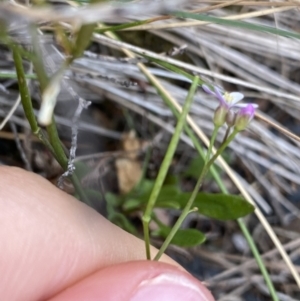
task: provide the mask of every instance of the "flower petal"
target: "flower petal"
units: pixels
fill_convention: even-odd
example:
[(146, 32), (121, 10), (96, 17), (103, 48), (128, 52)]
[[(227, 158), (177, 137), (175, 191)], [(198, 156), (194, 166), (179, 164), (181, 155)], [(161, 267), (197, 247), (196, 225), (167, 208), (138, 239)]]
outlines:
[(226, 101), (219, 88), (215, 87), (214, 89), (215, 91), (215, 95), (220, 102), (220, 104), (224, 106), (225, 107), (229, 108), (230, 106)]
[(243, 108), (242, 107), (238, 113), (238, 117), (241, 116), (246, 116), (250, 120), (254, 117), (255, 111), (255, 109), (253, 105), (251, 104), (247, 104), (247, 106)]
[(237, 104), (236, 105), (235, 103), (234, 108), (244, 108), (248, 106), (250, 104), (256, 109), (260, 106), (259, 105), (254, 103), (239, 103)]
[(216, 93), (209, 88), (208, 86), (204, 84), (203, 86), (202, 84), (202, 89), (208, 94), (212, 95), (216, 97)]
[(238, 92), (231, 92), (230, 95), (232, 99), (231, 104), (231, 106), (234, 106), (237, 102), (241, 101), (244, 97), (244, 95), (242, 93)]
[(255, 109), (253, 105), (251, 104), (247, 104), (247, 106), (243, 108), (241, 108), (237, 114), (237, 115), (234, 126), (237, 131), (241, 131), (245, 129), (246, 129), (250, 122), (253, 118), (255, 114)]

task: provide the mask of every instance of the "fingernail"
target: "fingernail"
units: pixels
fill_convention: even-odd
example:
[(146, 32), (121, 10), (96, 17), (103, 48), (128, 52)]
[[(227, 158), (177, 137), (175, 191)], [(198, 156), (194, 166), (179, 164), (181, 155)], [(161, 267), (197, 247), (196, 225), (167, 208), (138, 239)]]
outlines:
[(207, 297), (207, 293), (202, 290), (197, 284), (197, 280), (191, 281), (188, 276), (183, 274), (169, 273), (167, 274), (162, 274), (154, 278), (142, 281), (133, 294), (130, 301), (145, 301), (149, 300), (154, 301), (158, 300), (161, 301), (180, 301), (184, 300), (187, 301), (210, 301), (211, 299)]

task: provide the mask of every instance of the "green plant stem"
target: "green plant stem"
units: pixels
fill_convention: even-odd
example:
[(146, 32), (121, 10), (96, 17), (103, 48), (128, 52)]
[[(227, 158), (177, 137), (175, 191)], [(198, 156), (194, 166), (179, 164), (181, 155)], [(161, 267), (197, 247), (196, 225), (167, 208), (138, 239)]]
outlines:
[[(0, 72), (0, 78), (9, 79), (14, 79), (18, 77), (17, 74), (18, 73), (8, 72)], [(35, 74), (24, 74), (25, 78), (28, 79), (35, 79), (37, 78)]]
[[(26, 50), (21, 46), (16, 43), (5, 33), (1, 32), (1, 30), (3, 29), (0, 29), (0, 39), (1, 43), (8, 46), (10, 49), (14, 49), (18, 51), (21, 56), (21, 57), (25, 57), (26, 59), (31, 60), (33, 57), (32, 53)], [(1, 24), (0, 23), (0, 27), (1, 28)]]
[(193, 100), (194, 95), (198, 85), (199, 78), (196, 76), (193, 80), (191, 87), (188, 94), (181, 114), (176, 127), (165, 156), (161, 166), (156, 180), (151, 194), (144, 214), (142, 219), (143, 223), (144, 233), (146, 252), (147, 259), (151, 259), (150, 250), (149, 225), (151, 217), (151, 213), (155, 205), (158, 196), (166, 176), (173, 157), (179, 141), (182, 130), (186, 120), (186, 117), (188, 113)]
[(31, 25), (31, 32), (33, 45), (34, 53), (33, 58), (31, 59), (40, 87), (41, 92), (43, 93), (47, 86), (49, 82), (49, 79), (44, 67), (42, 57), (42, 53), (40, 47), (39, 41), (38, 40), (37, 31), (34, 25)]
[(213, 156), (204, 167), (205, 172), (207, 172), (210, 167), (214, 162), (217, 158), (225, 149), (235, 137), (238, 132), (238, 131), (234, 129), (232, 133), (229, 136), (225, 142), (221, 144), (221, 145), (214, 155)]
[[(270, 276), (264, 264), (259, 252), (253, 239), (244, 221), (245, 220), (241, 218), (237, 220), (237, 221), (242, 232), (246, 239), (250, 248), (257, 263), (264, 278), (268, 288), (271, 296), (272, 296), (273, 301), (279, 301), (276, 291), (272, 282), (270, 278)], [(224, 194), (229, 194), (227, 189), (222, 180), (218, 172), (214, 166), (213, 165), (210, 167), (210, 171), (212, 175), (217, 183), (219, 187)], [(202, 153), (204, 153), (203, 151), (202, 149)]]
[[(277, 294), (269, 274), (264, 264), (260, 254), (252, 237), (244, 221), (245, 220), (241, 218), (237, 220), (238, 224), (244, 235), (247, 241), (253, 255), (262, 274), (264, 278), (270, 293), (272, 297), (273, 301), (279, 301)], [(205, 159), (205, 153), (198, 140), (191, 129), (186, 125), (184, 130), (192, 141), (196, 149), (201, 156)], [(209, 169), (213, 177), (220, 189), (224, 194), (229, 194), (227, 189), (222, 180), (217, 170), (214, 165), (211, 165)], [(180, 115), (176, 110), (177, 116)]]
[[(15, 64), (19, 87), (22, 105), (27, 119), (30, 125), (31, 129), (33, 133), (46, 147), (52, 154), (64, 170), (67, 170), (68, 161), (66, 156), (63, 150), (61, 142), (58, 135), (54, 119), (54, 117), (51, 125), (47, 127), (47, 130), (50, 141), (48, 139), (41, 128), (38, 125), (34, 112), (31, 99), (29, 90), (28, 89), (24, 70), (21, 55), (18, 47), (13, 47), (13, 57)], [(89, 199), (85, 195), (78, 178), (76, 174), (72, 174), (71, 179), (75, 188), (82, 200), (86, 203), (90, 205)], [(41, 88), (46, 88), (47, 82), (47, 76), (39, 59), (35, 59), (35, 62), (38, 66), (38, 76), (39, 80), (42, 79), (40, 82)]]
[[(51, 145), (53, 148), (56, 155), (55, 157), (58, 162), (62, 167), (66, 171), (68, 167), (68, 160), (61, 142), (59, 138), (57, 129), (54, 118), (53, 116), (51, 124), (47, 127), (47, 131)], [(76, 174), (76, 169), (75, 171), (71, 176), (71, 180), (74, 186), (76, 191), (79, 195), (82, 201), (90, 206), (92, 206), (92, 205), (81, 186), (80, 182)]]
[(16, 69), (19, 87), (19, 91), (21, 96), (21, 100), (24, 110), (25, 115), (29, 123), (34, 134), (38, 132), (39, 128), (33, 111), (32, 103), (25, 76), (22, 59), (21, 56), (16, 48), (14, 48), (13, 51), (13, 57)]
[[(279, 301), (277, 294), (269, 274), (264, 264), (260, 254), (252, 237), (244, 221), (245, 220), (241, 218), (237, 220), (238, 224), (244, 235), (247, 241), (252, 253), (263, 276), (273, 300), (274, 301)], [(192, 141), (196, 149), (200, 155), (205, 160), (206, 155), (197, 138), (193, 132), (187, 124), (184, 125), (184, 130)], [(228, 194), (228, 191), (221, 178), (217, 170), (214, 165), (211, 165), (209, 169), (213, 177), (220, 189), (224, 194)], [(176, 117), (179, 118), (180, 114), (174, 107), (170, 107)]]
[[(176, 73), (185, 77), (191, 80), (193, 79), (193, 75), (178, 67), (173, 65), (168, 62), (167, 62), (157, 59), (144, 55), (143, 55), (149, 62), (153, 62), (166, 69)], [(199, 85), (202, 85), (207, 83), (201, 79), (199, 81)]]
[(274, 301), (279, 301), (279, 300), (278, 296), (268, 272), (264, 264), (257, 248), (253, 239), (242, 218), (241, 218), (237, 220), (237, 221), (248, 243), (250, 248), (264, 278), (268, 288), (271, 296)]
[(32, 101), (30, 95), (29, 89), (28, 89), (23, 66), (22, 58), (18, 48), (14, 47), (13, 50), (13, 57), (15, 65), (19, 88), (19, 92), (21, 97), (21, 101), (24, 111), (26, 117), (30, 125), (32, 131), (35, 136), (49, 149), (52, 154), (55, 154), (54, 150), (42, 130), (38, 125), (34, 113), (32, 105)]
[(228, 126), (226, 130), (225, 135), (224, 135), (222, 143), (226, 140), (230, 132), (231, 128), (231, 127)]
[(68, 161), (67, 156), (66, 156), (60, 140), (54, 118), (53, 116), (51, 124), (46, 127), (49, 139), (50, 142), (56, 154), (56, 159), (57, 157), (58, 162), (62, 167), (65, 171), (67, 169)]
[[(242, 219), (238, 219), (238, 223), (247, 241), (259, 267), (267, 285), (270, 293), (274, 301), (279, 301), (274, 287), (269, 274), (262, 260), (258, 250), (253, 239), (246, 226), (242, 228), (242, 224), (246, 225), (245, 224)], [(154, 62), (161, 66), (178, 74), (182, 75), (191, 80), (193, 79), (193, 75), (175, 66), (168, 63), (145, 56), (150, 61)], [(192, 141), (196, 149), (203, 159), (205, 159), (205, 153), (203, 149), (193, 131), (186, 123), (184, 129), (187, 134)], [(220, 188), (223, 193), (228, 194), (228, 192), (219, 174), (214, 165), (211, 165), (209, 168), (217, 184)], [(180, 114), (170, 101), (167, 96), (160, 92), (157, 87), (159, 93), (168, 106), (172, 111), (175, 116), (179, 119), (180, 118)], [(200, 85), (206, 83), (200, 79), (199, 82)], [(147, 233), (148, 237), (149, 242), (149, 233)]]
[(186, 217), (189, 213), (196, 197), (202, 185), (204, 178), (206, 175), (210, 167), (218, 157), (230, 143), (234, 138), (238, 132), (237, 131), (233, 131), (233, 132), (228, 138), (220, 147), (214, 155), (204, 166), (202, 170), (198, 180), (195, 186), (191, 196), (178, 219), (161, 247), (159, 251), (155, 257), (154, 260), (159, 260), (160, 258), (167, 248)]
[(220, 127), (216, 126), (215, 126), (212, 134), (209, 146), (205, 160), (205, 163), (206, 165), (209, 160), (211, 155), (212, 149), (214, 145), (215, 140), (217, 136), (218, 131)]
[(96, 29), (95, 32), (100, 33), (104, 33), (108, 31), (112, 32), (134, 27), (150, 23), (153, 20), (151, 19), (146, 19), (148, 20), (136, 21), (132, 22), (118, 25), (106, 27)]
[[(67, 157), (64, 152), (58, 133), (54, 117), (52, 115), (52, 121), (50, 125), (46, 126), (47, 134), (48, 132), (49, 141), (55, 153), (55, 157), (58, 162), (65, 171), (67, 169), (68, 161)], [(34, 29), (32, 29), (33, 41), (35, 53), (36, 54), (34, 60), (32, 61), (37, 75), (38, 80), (40, 84), (41, 93), (43, 93), (47, 87), (50, 81), (44, 67), (41, 57), (40, 49), (38, 44), (36, 32)]]
[[(245, 220), (241, 218), (237, 220), (237, 221), (242, 232), (246, 239), (254, 257), (257, 263), (264, 278), (268, 288), (271, 296), (272, 296), (273, 301), (279, 301), (276, 291), (272, 282), (269, 274), (264, 264), (259, 252), (253, 239), (244, 221)], [(228, 194), (228, 191), (215, 167), (213, 165), (210, 167), (210, 171), (212, 175), (217, 183), (219, 187), (224, 194)], [(203, 154), (203, 149), (202, 152)]]
[[(95, 23), (90, 24), (82, 25), (77, 35), (73, 48), (72, 58), (70, 59), (69, 64), (74, 60), (82, 56), (82, 55), (84, 51), (89, 45), (90, 44), (93, 33), (96, 27)], [(91, 4), (103, 2), (103, 0), (91, 0), (90, 3)]]

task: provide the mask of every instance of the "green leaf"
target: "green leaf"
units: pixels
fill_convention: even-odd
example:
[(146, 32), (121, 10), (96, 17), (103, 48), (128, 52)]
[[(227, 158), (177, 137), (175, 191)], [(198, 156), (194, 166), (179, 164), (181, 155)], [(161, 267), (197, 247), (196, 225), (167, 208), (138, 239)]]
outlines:
[[(132, 211), (140, 209), (143, 207), (144, 208), (146, 203), (145, 200), (146, 199), (139, 198), (135, 198), (137, 199), (129, 198), (131, 199), (126, 199), (123, 205), (122, 204), (122, 209), (125, 211)], [(158, 201), (155, 206), (155, 208), (165, 208), (176, 209), (180, 209), (180, 204), (171, 200), (158, 200)]]
[(204, 159), (200, 156), (197, 157), (192, 159), (188, 167), (185, 171), (183, 175), (186, 176), (196, 178), (198, 178), (204, 165)]
[[(122, 204), (124, 210), (133, 210), (144, 207), (147, 203), (150, 197), (151, 192), (154, 184), (154, 182), (149, 180), (143, 180), (139, 187), (139, 188), (125, 196), (123, 200), (123, 206)], [(156, 208), (168, 208), (179, 209), (180, 207), (179, 203), (176, 200), (177, 196), (181, 193), (176, 185), (164, 185), (161, 190), (159, 196), (155, 205)]]
[(120, 201), (120, 197), (112, 193), (106, 193), (105, 196), (107, 203), (107, 218), (113, 223), (130, 233), (137, 235), (137, 233), (136, 229), (125, 215), (121, 213), (116, 211), (115, 207)]
[(158, 200), (155, 206), (155, 208), (163, 208), (176, 209), (180, 209), (180, 204), (176, 201), (171, 199), (169, 200)]
[(265, 32), (277, 35), (290, 38), (295, 38), (300, 39), (300, 34), (294, 31), (288, 31), (279, 29), (272, 27), (250, 23), (242, 21), (231, 20), (200, 14), (184, 12), (176, 12), (172, 14), (174, 15), (181, 18), (187, 18), (192, 19), (209, 22), (224, 25), (238, 28), (242, 28), (255, 31), (264, 32)]
[(147, 194), (151, 192), (154, 185), (154, 182), (150, 180), (145, 179), (143, 180), (142, 180), (137, 188), (132, 191), (129, 195), (138, 195), (136, 194), (142, 195)]
[[(197, 179), (198, 179), (199, 176), (204, 166), (204, 159), (200, 156), (196, 156), (198, 157), (193, 158), (189, 164), (187, 169), (184, 171), (183, 176), (190, 177)], [(223, 159), (227, 162), (228, 162), (230, 158), (225, 151), (222, 154)], [(212, 175), (211, 171), (209, 171), (206, 177), (206, 179), (209, 179), (213, 176)], [(222, 170), (219, 166), (215, 165), (214, 165), (218, 172), (221, 172)]]
[[(194, 206), (198, 208), (200, 214), (213, 218), (221, 220), (231, 220), (239, 218), (245, 216), (250, 213), (254, 212), (254, 207), (248, 202), (243, 198), (239, 196), (222, 194), (202, 193), (198, 193), (194, 203)], [(190, 192), (181, 192), (176, 186), (172, 185), (167, 185), (162, 187), (161, 191), (157, 199), (156, 207), (165, 208), (179, 208), (178, 207), (183, 208), (190, 197), (192, 193)], [(140, 195), (139, 199), (141, 203), (146, 203), (149, 198), (149, 194)]]
[(136, 198), (129, 198), (128, 200), (127, 198), (122, 206), (122, 209), (125, 211), (133, 211), (139, 209), (141, 207), (141, 203), (140, 199)]
[[(220, 220), (233, 220), (248, 215), (254, 211), (254, 206), (252, 205), (243, 198), (235, 195), (222, 194), (204, 193), (198, 193), (193, 206), (198, 208), (198, 213), (208, 217)], [(125, 211), (130, 211), (142, 209), (148, 201), (151, 192), (152, 182), (147, 180), (144, 187), (147, 187), (145, 193), (137, 194), (134, 197), (131, 192), (129, 196), (118, 196), (111, 193), (106, 193), (105, 197), (108, 204), (116, 208), (122, 204), (122, 209)], [(181, 192), (175, 185), (167, 185), (162, 187), (161, 191), (157, 199), (155, 208), (164, 208), (183, 209), (191, 194), (191, 192)]]
[(115, 207), (119, 205), (121, 202), (122, 201), (120, 196), (116, 195), (112, 193), (109, 192), (105, 194), (105, 198), (107, 203), (107, 205)]
[[(179, 209), (180, 207), (179, 203), (177, 201), (178, 198), (181, 193), (178, 188), (177, 186), (171, 185), (167, 185), (162, 187), (159, 195), (156, 202), (155, 207), (158, 208), (175, 208)], [(150, 193), (141, 197), (142, 200), (146, 203), (148, 202), (150, 195), (151, 191)]]
[[(216, 219), (225, 221), (226, 220), (230, 220), (237, 219), (241, 217), (245, 216), (253, 212), (255, 208), (248, 202), (244, 198), (235, 195), (221, 194), (202, 193), (198, 193), (193, 206), (198, 208), (199, 213), (206, 216)], [(192, 193), (183, 193), (181, 198), (177, 200), (183, 208), (186, 203), (190, 197)]]
[[(176, 245), (182, 247), (193, 247), (203, 243), (206, 239), (205, 235), (201, 232), (195, 229), (179, 229), (176, 233), (171, 242), (171, 244)], [(163, 227), (161, 224), (159, 230), (155, 231), (156, 232), (152, 234), (165, 238), (167, 237), (171, 230), (171, 228), (167, 226), (163, 225)]]

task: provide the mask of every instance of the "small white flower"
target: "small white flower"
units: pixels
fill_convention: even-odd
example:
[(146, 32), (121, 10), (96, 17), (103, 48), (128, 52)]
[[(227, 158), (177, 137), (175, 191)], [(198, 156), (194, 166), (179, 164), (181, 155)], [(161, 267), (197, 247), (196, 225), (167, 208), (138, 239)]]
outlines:
[[(232, 108), (242, 108), (247, 106), (249, 104), (242, 103), (238, 104), (244, 97), (243, 93), (237, 92), (232, 92), (230, 93), (226, 92), (222, 94), (219, 88), (215, 87), (213, 92), (207, 85), (202, 85), (203, 90), (207, 93), (216, 97), (220, 102), (220, 106), (222, 106), (228, 109), (228, 110)], [(252, 104), (255, 109), (259, 106), (256, 104)]]
[(253, 118), (255, 113), (255, 109), (259, 106), (257, 104), (251, 103), (239, 103), (244, 97), (243, 93), (237, 92), (232, 92), (230, 93), (226, 92), (222, 94), (220, 89), (214, 86), (214, 92), (206, 85), (202, 85), (203, 90), (207, 93), (214, 96), (218, 99), (220, 103), (218, 107), (215, 111), (213, 120), (215, 125), (219, 127), (223, 125), (227, 121), (228, 126), (235, 125), (235, 128), (240, 131), (246, 128), (249, 123)]

